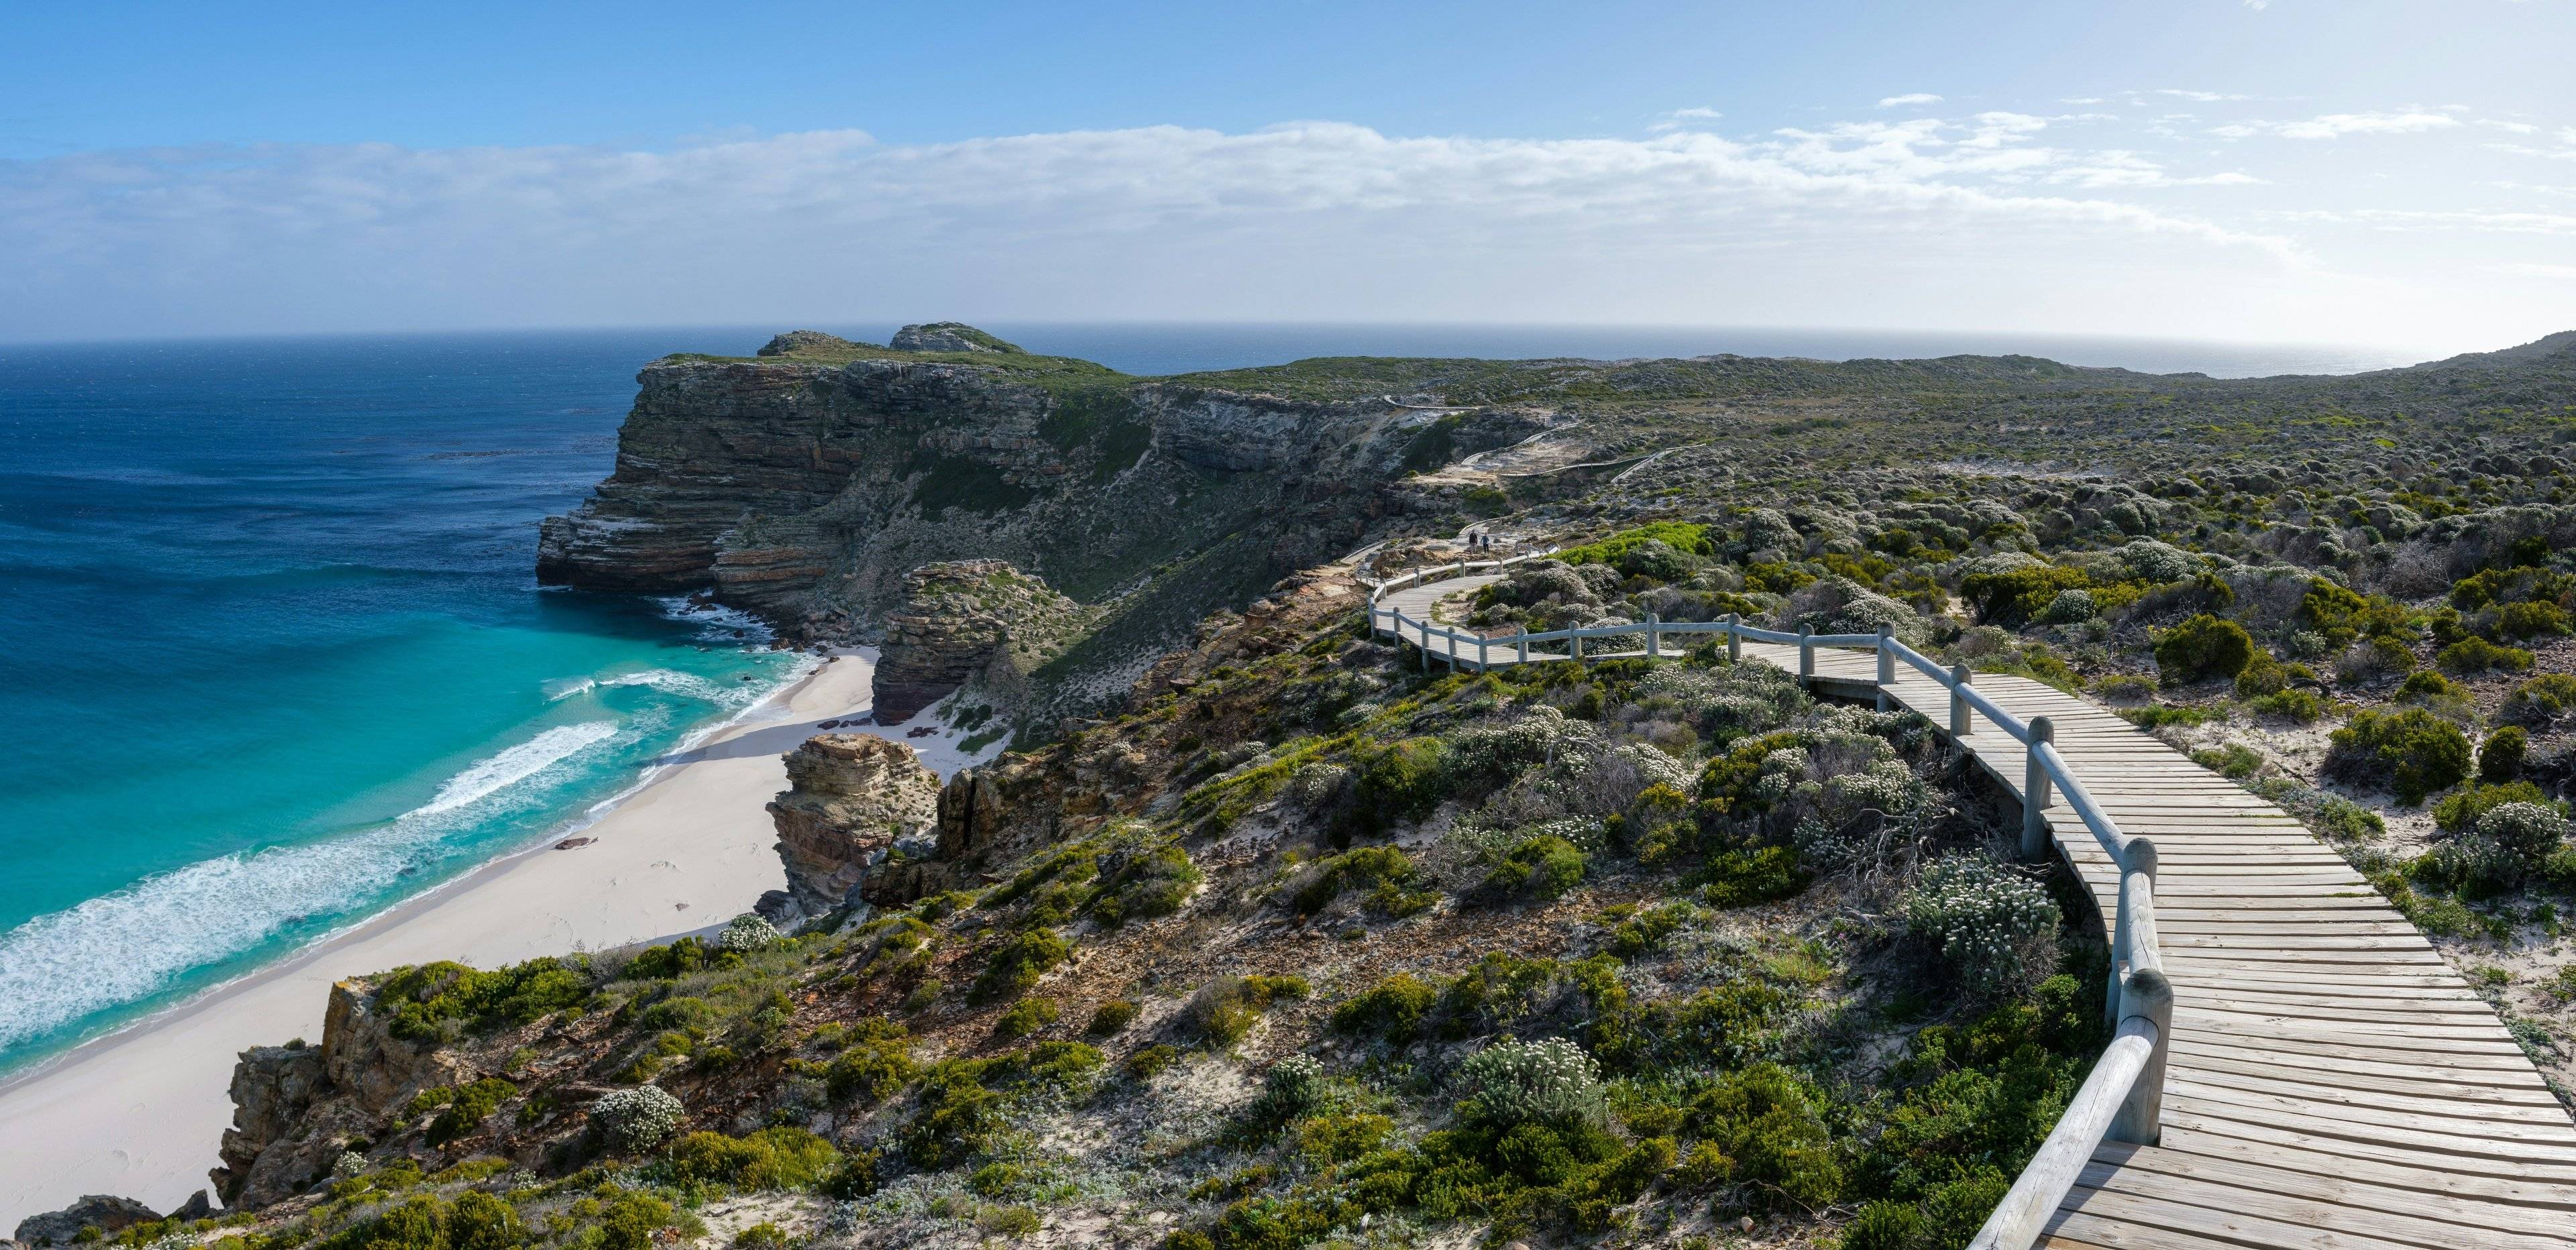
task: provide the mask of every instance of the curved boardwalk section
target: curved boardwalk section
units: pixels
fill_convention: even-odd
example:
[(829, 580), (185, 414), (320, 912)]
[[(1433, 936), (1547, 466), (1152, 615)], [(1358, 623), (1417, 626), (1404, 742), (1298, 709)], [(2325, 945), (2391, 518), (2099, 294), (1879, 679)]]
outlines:
[[(2496, 1017), (2406, 919), (2297, 820), (2106, 711), (2029, 679), (1988, 675), (1975, 688), (2019, 719), (2051, 718), (2056, 748), (2122, 830), (2151, 838), (2161, 852), (2155, 914), (2175, 998), (2158, 1144), (2099, 1146), (2036, 1243), (2044, 1246), (2194, 1250), (2576, 1246), (2576, 1127)], [(1906, 668), (1882, 688), (1874, 654), (1819, 649), (1814, 680), (1827, 693), (1886, 696), (1946, 727), (1952, 696), (1941, 683)], [(2109, 927), (2120, 877), (2105, 851), (2060, 806), (2049, 810), (2052, 842), (2094, 893)], [(1496, 580), (1490, 574), (1407, 587), (1379, 601), (1402, 616), (1401, 635), (1445, 660), (1451, 641), (1422, 631), (1435, 603)], [(2001, 783), (2021, 795), (2026, 747), (2005, 733), (1973, 730), (1958, 744)], [(1797, 646), (1746, 642), (1742, 654), (1798, 671)], [(1495, 647), (1491, 664), (1518, 662), (1517, 649)], [(1569, 658), (1532, 651), (1531, 663)]]

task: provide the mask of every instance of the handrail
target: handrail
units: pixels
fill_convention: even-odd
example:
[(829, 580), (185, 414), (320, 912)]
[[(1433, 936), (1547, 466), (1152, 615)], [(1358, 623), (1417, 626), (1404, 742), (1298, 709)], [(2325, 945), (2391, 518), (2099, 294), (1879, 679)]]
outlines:
[[(2150, 1145), (2158, 1141), (2173, 993), (2164, 971), (2153, 907), (2158, 855), (2151, 839), (2122, 832), (2056, 747), (2047, 717), (2024, 721), (1974, 687), (1969, 669), (1945, 667), (1882, 630), (1879, 634), (1820, 634), (1759, 629), (1733, 616), (1715, 622), (1664, 622), (1650, 612), (1645, 622), (1493, 636), (1464, 633), (1378, 604), (1385, 594), (1407, 586), (1554, 555), (1553, 548), (1500, 560), (1432, 566), (1374, 584), (1368, 604), (1371, 631), (1415, 644), (1428, 668), (1435, 634), (1447, 643), (1445, 656), (1454, 671), (1471, 661), (1483, 672), (1495, 647), (1510, 648), (1514, 658), (1586, 661), (1583, 639), (1644, 634), (1648, 658), (1661, 658), (1660, 638), (1672, 634), (1718, 634), (1728, 638), (1731, 657), (1747, 641), (1798, 646), (1800, 681), (1813, 681), (1815, 647), (1861, 648), (1880, 654), (1879, 682), (1893, 681), (1892, 660), (1901, 660), (1950, 693), (1952, 736), (1965, 739), (1979, 714), (2026, 750), (2024, 854), (2036, 857), (2051, 827), (2043, 813), (2056, 799), (2073, 814), (2120, 871), (2105, 1008), (2114, 1037), (2073, 1101), (1971, 1244), (1972, 1250), (2025, 1250), (2035, 1244), (2093, 1154), (2106, 1139)], [(1531, 643), (1567, 641), (1568, 654), (1530, 653)], [(1473, 656), (1462, 655), (1460, 643), (1473, 644)]]

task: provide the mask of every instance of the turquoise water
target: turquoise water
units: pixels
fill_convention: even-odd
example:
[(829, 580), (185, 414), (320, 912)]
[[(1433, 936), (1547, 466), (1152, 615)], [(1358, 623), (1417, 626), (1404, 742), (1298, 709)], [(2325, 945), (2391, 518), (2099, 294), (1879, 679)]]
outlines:
[(8, 1066), (214, 983), (581, 818), (690, 735), (739, 712), (795, 672), (796, 656), (745, 648), (747, 623), (658, 601), (538, 590), (531, 576), (537, 518), (570, 505), (608, 469), (636, 364), (699, 336), (621, 333), (0, 350), (0, 721), (9, 731), (0, 766), (0, 1058)]
[[(232, 977), (490, 858), (575, 824), (681, 742), (743, 709), (795, 673), (795, 657), (748, 648), (749, 623), (660, 601), (538, 590), (531, 576), (537, 519), (574, 504), (608, 468), (640, 364), (669, 351), (750, 352), (768, 331), (731, 328), (0, 348), (0, 807), (0, 1071)], [(1911, 356), (1966, 350), (2034, 352), (2087, 363), (2232, 374), (2348, 370), (2403, 362), (2366, 351), (2170, 342), (1636, 327), (993, 325), (1022, 344), (1149, 374), (1272, 363), (1314, 354)], [(893, 325), (821, 327), (883, 341)]]

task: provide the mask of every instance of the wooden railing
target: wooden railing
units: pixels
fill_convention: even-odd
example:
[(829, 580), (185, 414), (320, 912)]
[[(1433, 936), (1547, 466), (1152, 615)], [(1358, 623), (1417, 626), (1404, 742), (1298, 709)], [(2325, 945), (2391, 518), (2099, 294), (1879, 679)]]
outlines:
[[(1453, 667), (1489, 668), (1497, 648), (1508, 649), (1511, 662), (1602, 659), (1601, 647), (1586, 656), (1585, 640), (1642, 637), (1644, 658), (1664, 658), (1667, 635), (1724, 635), (1731, 659), (1740, 659), (1744, 641), (1797, 645), (1800, 681), (1815, 681), (1817, 647), (1860, 648), (1876, 653), (1878, 704), (1886, 709), (1901, 661), (1947, 689), (1949, 735), (1966, 750), (1980, 715), (2024, 749), (2022, 856), (2037, 860), (2052, 844), (2046, 809), (2060, 797), (2120, 871), (2105, 1008), (2113, 1038), (2055, 1127), (1970, 1244), (1972, 1250), (2019, 1250), (2034, 1245), (2092, 1155), (2105, 1140), (2151, 1145), (2158, 1140), (2173, 999), (2163, 968), (2155, 921), (2156, 847), (2147, 837), (2126, 835), (2101, 807), (2055, 747), (2049, 718), (2019, 719), (1976, 689), (1965, 665), (1946, 667), (1897, 640), (1887, 625), (1874, 634), (1817, 635), (1805, 627), (1793, 632), (1755, 628), (1734, 615), (1713, 622), (1666, 622), (1649, 613), (1645, 622), (1495, 636), (1460, 631), (1380, 605), (1386, 594), (1425, 582), (1492, 571), (1556, 553), (1551, 549), (1508, 559), (1436, 566), (1387, 580), (1372, 590), (1368, 607), (1372, 630), (1417, 646), (1427, 667), (1436, 656)], [(1532, 652), (1533, 645), (1565, 643), (1563, 652)]]

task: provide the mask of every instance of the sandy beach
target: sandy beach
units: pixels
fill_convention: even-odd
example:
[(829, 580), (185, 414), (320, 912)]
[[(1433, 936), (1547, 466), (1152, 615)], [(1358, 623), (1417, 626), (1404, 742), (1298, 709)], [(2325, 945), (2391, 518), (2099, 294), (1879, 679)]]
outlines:
[[(125, 1031), (90, 1043), (0, 1088), (0, 1231), (31, 1214), (63, 1207), (82, 1194), (124, 1194), (166, 1211), (204, 1187), (232, 1111), (227, 1089), (238, 1051), (299, 1037), (319, 1039), (329, 984), (339, 978), (443, 958), (491, 967), (576, 948), (603, 949), (719, 925), (785, 882), (764, 804), (786, 785), (780, 755), (818, 731), (816, 722), (864, 714), (869, 706), (872, 651), (844, 653), (695, 747), (671, 758), (657, 776), (577, 834), (593, 841), (570, 850), (541, 849), (503, 859), (274, 966)], [(932, 758), (944, 772), (958, 761)]]

